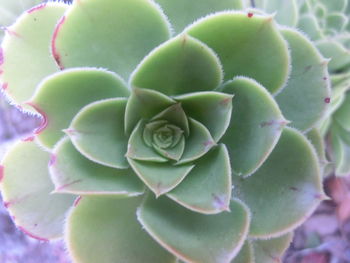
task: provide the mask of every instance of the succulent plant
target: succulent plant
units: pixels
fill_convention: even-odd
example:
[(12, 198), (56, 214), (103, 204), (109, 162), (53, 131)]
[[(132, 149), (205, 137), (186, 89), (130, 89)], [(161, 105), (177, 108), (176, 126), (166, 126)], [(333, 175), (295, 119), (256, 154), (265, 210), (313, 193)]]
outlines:
[(327, 61), (304, 35), (293, 29), (278, 26), (273, 16), (235, 10), (243, 8), (242, 2), (233, 0), (214, 1), (128, 0), (75, 0), (72, 5), (50, 2), (37, 6), (20, 16), (9, 29), (17, 34), (7, 33), (2, 43), (1, 79), (4, 92), (10, 101), (27, 112), (40, 114), (43, 123), (32, 136), (14, 145), (2, 160), (0, 185), (5, 204), (19, 229), (39, 240), (50, 240), (64, 237), (69, 252), (74, 262), (163, 262), (269, 262), (281, 258), (291, 239), (293, 230), (305, 220), (325, 197), (322, 189), (320, 165), (322, 149), (318, 146), (322, 141), (315, 127), (323, 119), (328, 108), (330, 94)]

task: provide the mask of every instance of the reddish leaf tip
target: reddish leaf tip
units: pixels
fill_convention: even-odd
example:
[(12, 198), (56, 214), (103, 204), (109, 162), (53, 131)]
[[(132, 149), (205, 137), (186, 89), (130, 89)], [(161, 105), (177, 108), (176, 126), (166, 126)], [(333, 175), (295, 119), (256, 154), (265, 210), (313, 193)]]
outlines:
[(42, 4), (36, 6), (28, 10), (27, 13), (30, 14), (43, 8), (46, 6), (46, 3), (42, 3)]
[(4, 201), (3, 204), (5, 208), (9, 208), (12, 203), (8, 201)]
[(35, 104), (31, 102), (24, 103), (34, 108), (41, 116), (42, 117), (42, 121), (39, 127), (35, 129), (34, 133), (36, 134), (40, 134), (43, 130), (45, 130), (48, 124), (48, 118), (46, 113), (42, 110)]
[(28, 231), (28, 230), (21, 226), (17, 226), (19, 230), (20, 230), (24, 233), (30, 237), (41, 241), (48, 242), (49, 242), (49, 240), (45, 238), (41, 237), (38, 236)]
[(56, 42), (58, 34), (62, 26), (65, 21), (66, 16), (63, 16), (59, 21), (54, 31), (51, 43), (51, 47), (53, 56), (57, 64), (62, 71), (64, 68), (64, 67), (61, 60), (61, 56), (58, 51), (57, 49)]
[(32, 142), (35, 138), (36, 137), (32, 135), (32, 136), (27, 137), (22, 139), (23, 142)]
[(0, 165), (0, 184), (4, 178), (4, 166), (2, 165)]
[(77, 205), (78, 205), (82, 198), (82, 196), (78, 196), (75, 200), (73, 204), (75, 208)]

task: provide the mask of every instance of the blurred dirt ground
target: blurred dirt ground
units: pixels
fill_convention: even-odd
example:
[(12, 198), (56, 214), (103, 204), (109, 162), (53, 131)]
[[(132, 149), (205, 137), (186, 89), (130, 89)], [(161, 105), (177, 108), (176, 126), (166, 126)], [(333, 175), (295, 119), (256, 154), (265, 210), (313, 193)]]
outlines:
[[(325, 191), (331, 199), (323, 202), (312, 216), (295, 232), (294, 239), (282, 262), (289, 263), (350, 263), (350, 177), (344, 178), (329, 177), (325, 182)], [(3, 205), (0, 205), (0, 263), (70, 263), (66, 253), (62, 242), (42, 242), (29, 237), (24, 234), (16, 228)], [(0, 95), (0, 159), (6, 149), (16, 140), (20, 138), (26, 138), (40, 122), (40, 119), (36, 117), (23, 115), (20, 111), (8, 105)], [(0, 198), (0, 204), (2, 204), (1, 196)]]

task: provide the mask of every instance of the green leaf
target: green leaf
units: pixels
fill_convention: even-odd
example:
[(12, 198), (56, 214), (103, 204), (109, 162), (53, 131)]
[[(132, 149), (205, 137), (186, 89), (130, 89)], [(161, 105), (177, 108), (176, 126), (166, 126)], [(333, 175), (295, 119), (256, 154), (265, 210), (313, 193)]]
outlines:
[(344, 100), (342, 103), (342, 104), (338, 110), (334, 113), (333, 117), (338, 123), (342, 128), (349, 132), (350, 132), (350, 93), (346, 93)]
[(121, 169), (129, 167), (125, 155), (127, 151), (127, 138), (124, 132), (124, 116), (127, 99), (125, 98), (116, 98), (114, 99), (108, 99), (91, 103), (80, 110), (71, 123), (69, 128), (64, 131), (68, 134), (77, 150), (87, 158), (97, 163), (108, 166)]
[(282, 262), (283, 256), (285, 252), (291, 243), (293, 236), (291, 232), (280, 237), (266, 240), (256, 240), (252, 241), (253, 246), (255, 255), (256, 263), (269, 263)]
[(306, 135), (307, 137), (310, 141), (314, 147), (318, 156), (321, 166), (322, 167), (329, 163), (328, 162), (326, 157), (325, 144), (324, 139), (321, 134), (318, 128), (312, 128)]
[(275, 93), (282, 88), (287, 80), (289, 72), (289, 56), (287, 44), (279, 32), (271, 16), (263, 16), (255, 14), (253, 16), (240, 12), (223, 12), (225, 13), (215, 14), (202, 19), (187, 28), (185, 32), (205, 43), (217, 53), (223, 65), (223, 69), (225, 73), (224, 80), (230, 80), (234, 77), (241, 75), (251, 77), (266, 87), (271, 93)]
[(315, 16), (311, 14), (304, 14), (306, 15), (302, 15), (298, 23), (298, 28), (299, 28), (308, 35), (309, 38), (314, 41), (320, 39), (324, 37), (316, 16)]
[(345, 48), (342, 44), (337, 41), (330, 39), (327, 39), (320, 41), (317, 43), (317, 47), (325, 57), (330, 58), (331, 58), (331, 60), (329, 64), (329, 70), (331, 73), (339, 71), (349, 66), (350, 64), (350, 54), (349, 50)]
[(197, 92), (178, 96), (174, 98), (176, 101), (180, 102), (182, 107), (186, 113), (187, 116), (192, 118), (198, 121), (204, 125), (210, 132), (215, 142), (218, 142), (225, 132), (229, 125), (231, 117), (232, 109), (232, 101), (233, 95), (217, 92)]
[[(74, 2), (70, 10), (60, 24), (57, 25), (52, 48), (57, 62), (64, 68), (71, 67), (90, 66), (101, 67), (116, 72), (126, 80), (144, 56), (148, 54), (152, 49), (168, 39), (170, 36), (169, 26), (165, 17), (161, 10), (152, 1), (136, 0), (101, 0), (97, 1), (89, 0), (79, 0)], [(82, 45), (82, 43), (94, 43), (92, 44), (86, 44)]]
[(205, 214), (214, 214), (229, 210), (232, 186), (231, 177), (231, 169), (228, 151), (224, 145), (220, 145), (215, 147), (202, 158), (198, 160), (194, 168), (181, 183), (181, 184), (167, 194), (167, 196), (187, 208), (193, 211)]
[(192, 1), (184, 0), (175, 0), (177, 1), (169, 0), (156, 0), (161, 6), (165, 13), (168, 17), (176, 33), (180, 32), (189, 24), (202, 17), (215, 12), (234, 9), (239, 10), (243, 8), (243, 0), (219, 0), (221, 1), (213, 0), (190, 0)]
[(185, 148), (183, 154), (181, 158), (177, 164), (181, 164), (193, 161), (199, 158), (208, 152), (212, 147), (216, 145), (216, 144), (210, 133), (204, 125), (197, 121), (189, 117), (190, 130), (190, 134), (188, 138), (186, 138), (185, 144)]
[(297, 2), (296, 0), (281, 1), (279, 0), (267, 0), (269, 1), (265, 1), (264, 10), (268, 13), (272, 13), (276, 12), (276, 20), (279, 24), (288, 26), (292, 27), (296, 27), (299, 17), (298, 15), (299, 13)]
[(281, 113), (276, 102), (266, 89), (253, 80), (242, 77), (238, 77), (223, 86), (222, 91), (227, 93), (234, 94), (233, 105), (234, 110), (231, 119), (230, 125), (221, 141), (226, 144), (232, 157), (231, 161), (232, 169), (235, 174), (244, 176), (249, 175), (259, 168), (264, 161), (275, 146), (286, 123), (287, 123)]
[(125, 120), (125, 130), (127, 134), (130, 134), (138, 122), (142, 119), (150, 119), (163, 110), (168, 107), (176, 103), (175, 101), (159, 92), (149, 89), (133, 88), (126, 107)]
[[(6, 94), (13, 103), (18, 104), (26, 110), (33, 112), (35, 111), (23, 103), (29, 100), (34, 93), (40, 81), (48, 75), (58, 71), (59, 69), (52, 56), (49, 48), (53, 29), (59, 19), (67, 9), (67, 4), (50, 2), (41, 6), (42, 8), (33, 9), (31, 12), (27, 12), (18, 18), (15, 24), (7, 28), (7, 33), (2, 43), (3, 64), (0, 61), (0, 83), (6, 83)], [(8, 2), (18, 2), (16, 1), (5, 1)]]
[(250, 241), (246, 241), (241, 249), (239, 253), (231, 262), (232, 263), (255, 263), (254, 253), (252, 244)]
[(139, 221), (148, 233), (166, 249), (185, 262), (217, 263), (222, 262), (228, 262), (238, 253), (244, 242), (249, 226), (249, 213), (247, 209), (241, 202), (235, 201), (231, 201), (230, 208), (231, 212), (225, 212), (215, 215), (205, 215), (191, 211), (179, 205), (165, 197), (161, 197), (155, 200), (150, 194), (146, 200), (139, 209), (137, 213)]
[(55, 192), (62, 193), (70, 193), (78, 195), (107, 195), (130, 196), (141, 195), (144, 191), (144, 186), (131, 169), (116, 169), (104, 166), (90, 161), (80, 154), (74, 147), (67, 136), (57, 143), (53, 151), (53, 160), (49, 168), (52, 180), (55, 185)]
[(333, 155), (332, 157), (332, 161), (335, 162), (335, 174), (339, 176), (347, 176), (350, 172), (350, 144), (346, 143), (342, 137), (340, 131), (339, 133), (338, 127), (332, 127), (331, 134), (330, 138), (331, 138), (332, 151)]
[(163, 149), (154, 144), (153, 143), (153, 148), (161, 155), (166, 158), (176, 161), (180, 161), (179, 160), (183, 154), (185, 147), (185, 138), (182, 136), (180, 140), (177, 144), (177, 145), (171, 148)]
[(195, 166), (191, 164), (179, 165), (175, 166), (170, 163), (164, 163), (144, 162), (135, 160), (128, 158), (129, 163), (133, 170), (139, 177), (155, 194), (158, 197), (170, 191), (183, 181), (183, 180), (190, 172), (193, 168)]
[(222, 80), (222, 72), (221, 63), (214, 52), (201, 42), (185, 34), (183, 34), (166, 42), (154, 50), (141, 62), (132, 75), (130, 80), (131, 86), (156, 90), (168, 95), (175, 95), (197, 91), (212, 90), (218, 87)]
[(336, 11), (341, 12), (345, 11), (346, 8), (348, 4), (348, 1), (346, 0), (331, 0), (333, 1), (325, 0), (320, 0), (320, 4), (321, 3), (328, 9), (326, 10), (332, 11)]
[(63, 227), (66, 212), (73, 204), (75, 197), (70, 195), (59, 195), (51, 193), (54, 187), (50, 179), (47, 167), (50, 159), (50, 154), (41, 150), (34, 142), (19, 142), (12, 147), (7, 153), (2, 161), (3, 175), (1, 182), (1, 191), (4, 203), (15, 222), (18, 228), (31, 237), (41, 240), (57, 239), (61, 237), (63, 233)]
[(36, 132), (40, 143), (51, 149), (57, 141), (65, 135), (62, 130), (68, 128), (74, 116), (78, 113), (81, 108), (90, 103), (99, 100), (114, 97), (123, 97), (128, 96), (129, 92), (122, 80), (116, 74), (101, 69), (87, 68), (77, 68), (75, 69), (65, 70), (50, 76), (43, 80), (38, 88), (38, 91), (28, 104), (32, 106), (42, 115), (43, 119), (42, 125)]
[(143, 138), (143, 134), (145, 127), (145, 121), (141, 120), (133, 131), (129, 138), (127, 150), (126, 157), (137, 160), (145, 161), (160, 162), (165, 162), (168, 160), (167, 159), (158, 154), (153, 148), (153, 147), (148, 146)]
[(281, 31), (286, 40), (288, 41), (291, 53), (292, 63), (292, 69), (290, 77), (286, 87), (276, 96), (276, 100), (284, 115), (291, 123), (290, 125), (302, 131), (310, 129), (323, 118), (329, 107), (330, 92), (330, 87), (329, 76), (327, 67), (328, 61), (324, 59), (317, 49), (307, 38), (297, 31), (293, 29), (282, 29)]
[(116, 262), (141, 263), (153, 263), (157, 262), (168, 263), (175, 263), (175, 258), (156, 243), (141, 227), (137, 221), (135, 213), (137, 206), (141, 203), (141, 198), (127, 198), (123, 199), (102, 197), (83, 197), (77, 206), (72, 210), (68, 217), (66, 239), (68, 250), (74, 262), (79, 263), (94, 263), (98, 262), (109, 263)]
[(340, 13), (330, 13), (326, 18), (326, 24), (325, 26), (327, 27), (328, 31), (329, 29), (339, 31), (343, 30), (345, 28), (349, 21), (349, 19), (347, 15)]
[(253, 215), (250, 230), (250, 235), (255, 238), (269, 238), (279, 236), (294, 229), (302, 223), (307, 216), (311, 214), (325, 197), (322, 189), (321, 176), (317, 156), (312, 146), (302, 134), (291, 128), (285, 128), (277, 145), (269, 157), (255, 174), (247, 178), (234, 176), (233, 181), (235, 187), (233, 191), (235, 195), (248, 205)]

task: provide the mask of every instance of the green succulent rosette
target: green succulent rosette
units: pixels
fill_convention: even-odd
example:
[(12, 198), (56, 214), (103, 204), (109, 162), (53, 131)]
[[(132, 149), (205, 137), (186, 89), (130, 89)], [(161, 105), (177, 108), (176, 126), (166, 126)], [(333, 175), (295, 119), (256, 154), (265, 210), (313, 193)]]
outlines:
[(294, 29), (278, 27), (273, 16), (239, 11), (243, 4), (235, 0), (216, 1), (124, 0), (77, 0), (71, 5), (49, 2), (21, 15), (10, 28), (17, 35), (7, 34), (2, 42), (3, 60), (0, 68), (4, 91), (9, 100), (24, 110), (42, 115), (42, 123), (33, 136), (17, 143), (8, 151), (1, 164), (1, 189), (5, 204), (18, 227), (31, 236), (45, 241), (64, 237), (72, 262), (136, 262), (221, 262), (272, 262), (282, 257), (292, 238), (292, 231), (304, 221), (325, 197), (322, 189), (320, 163), (322, 153), (320, 136), (315, 128), (328, 110), (329, 89), (327, 61), (304, 35)]

